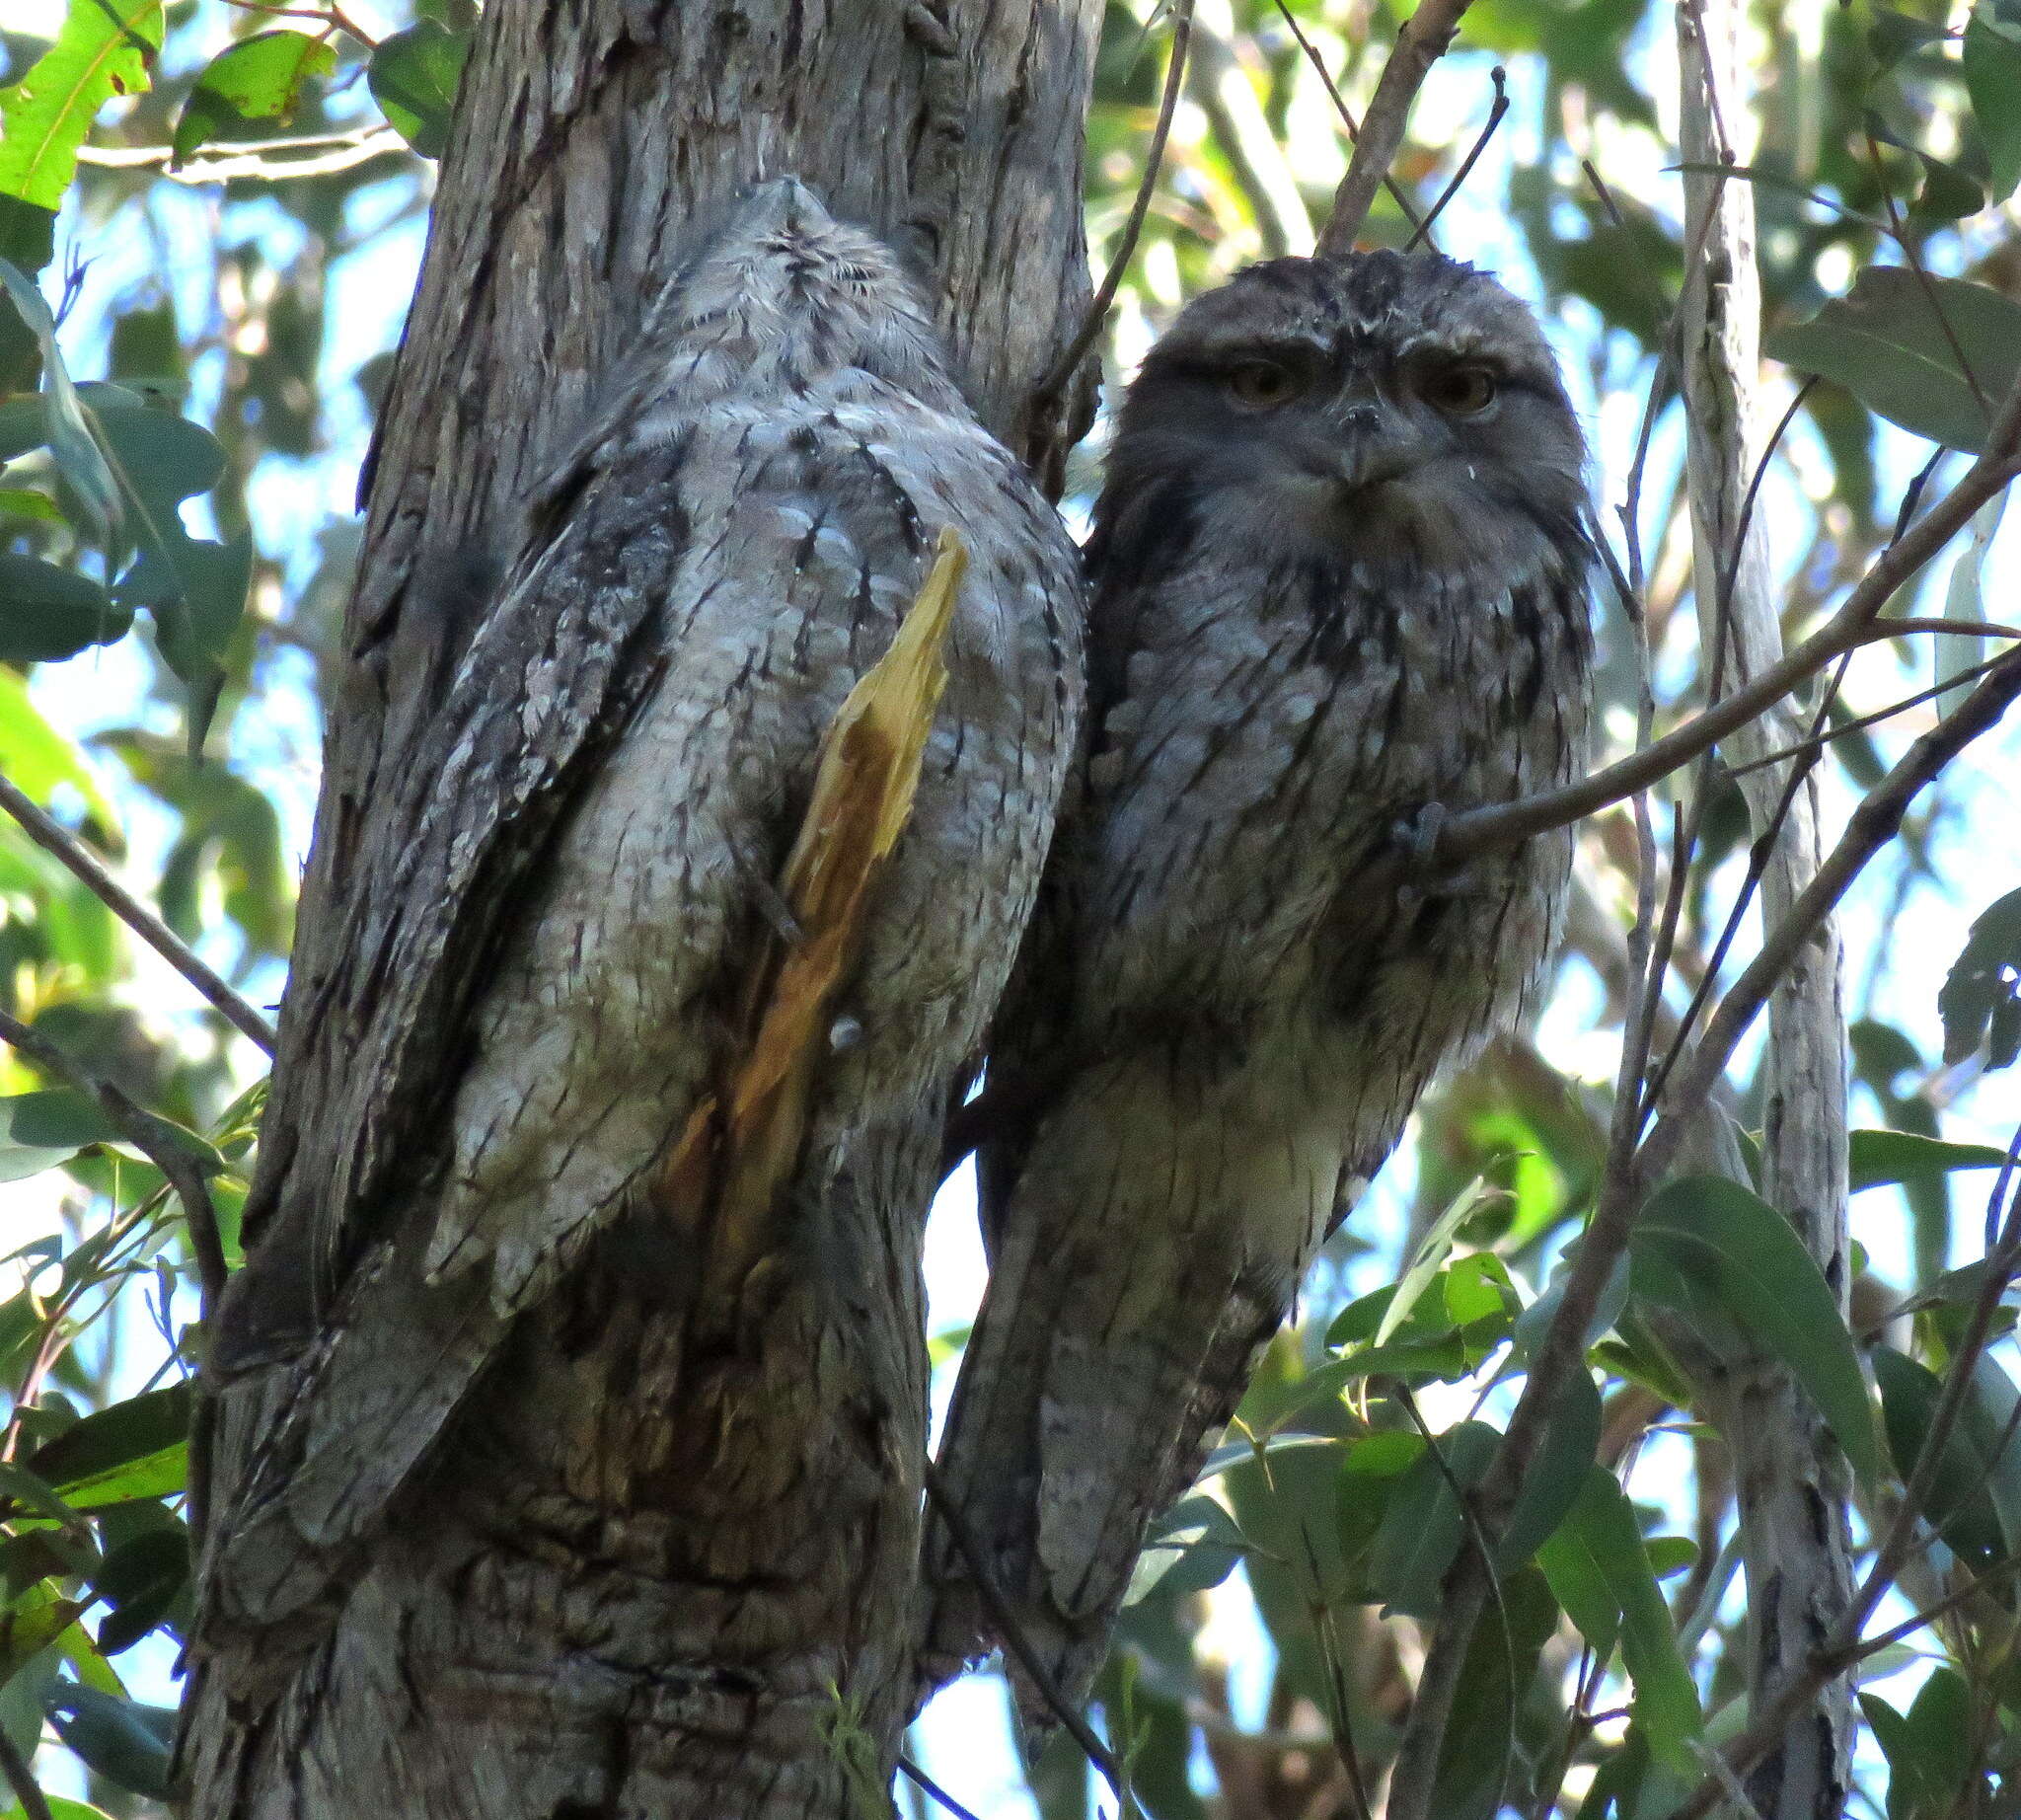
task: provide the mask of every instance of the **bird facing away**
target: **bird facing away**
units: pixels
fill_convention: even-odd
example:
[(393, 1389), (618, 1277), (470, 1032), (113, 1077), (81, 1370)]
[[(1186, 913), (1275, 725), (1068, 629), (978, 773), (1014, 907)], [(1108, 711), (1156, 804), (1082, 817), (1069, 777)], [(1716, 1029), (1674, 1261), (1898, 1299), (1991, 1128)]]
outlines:
[[(801, 821), (823, 737), (855, 684), (885, 652), (924, 580), (941, 527), (957, 530), (970, 558), (944, 648), (949, 671), (905, 832), (872, 888), (866, 934), (840, 1000), (789, 1198), (812, 1218), (837, 1179), (877, 1182), (900, 1218), (923, 1218), (948, 1091), (976, 1054), (1028, 915), (1079, 730), (1084, 675), (1082, 575), (1058, 516), (963, 403), (929, 314), (887, 251), (788, 178), (757, 190), (689, 265), (576, 443), (533, 495), (522, 544), (439, 712), (436, 757), (402, 782), (412, 837), (398, 909), (361, 958), (388, 1005), (360, 1044), (347, 1150), (295, 1164), (261, 1249), (313, 1260), (312, 1335), (269, 1398), (212, 1545), (237, 1558), (212, 1579), (253, 1623), (270, 1623), (319, 1591), (331, 1556), (378, 1522), (524, 1315), (547, 1296), (593, 1238), (627, 1221), (658, 1231), (654, 1174), (706, 1094), (720, 1094), (750, 1033), (739, 1026), (755, 951), (794, 933), (774, 885)], [(259, 1303), (298, 1288), (253, 1269), (226, 1326), (280, 1327)], [(461, 1020), (462, 1041), (436, 1040), (434, 1075), (420, 1077), (409, 1031), (430, 1018)], [(676, 1318), (695, 1288), (678, 1272), (642, 1289)]]
[[(1090, 544), (1090, 752), (1082, 799), (1063, 824), (991, 1058), (1013, 1112), (978, 1157), (991, 1281), (960, 1376), (941, 1456), (939, 1484), (1061, 1693), (1078, 1704), (1099, 1667), (1149, 1521), (1190, 1482), (1314, 1252), (1390, 1151), (1428, 1080), (1529, 1008), (1558, 927), (1570, 862), (1570, 834), (1555, 832), (1443, 878), (1371, 884), (1377, 863), (1408, 853), (1442, 815), (1566, 784), (1582, 766), (1590, 705), (1583, 439), (1546, 343), (1529, 311), (1489, 276), (1436, 255), (1381, 253), (1262, 264), (1193, 303), (1151, 351), (1121, 410)], [(930, 1542), (927, 1666), (936, 1679), (1000, 1635), (951, 1538)], [(1027, 1716), (1048, 1723), (1038, 1694), (1010, 1658)]]

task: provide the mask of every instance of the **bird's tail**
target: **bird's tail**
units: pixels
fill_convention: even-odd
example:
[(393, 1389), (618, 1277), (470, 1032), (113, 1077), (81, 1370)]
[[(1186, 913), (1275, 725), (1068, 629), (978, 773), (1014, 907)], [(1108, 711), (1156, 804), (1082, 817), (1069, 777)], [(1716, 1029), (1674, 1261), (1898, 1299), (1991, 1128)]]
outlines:
[(959, 1661), (1000, 1643), (1029, 1725), (1049, 1731), (1055, 1695), (1079, 1707), (1100, 1668), (1149, 1524), (1198, 1473), (1206, 1437), (1234, 1413), (1256, 1349), (1277, 1328), (1330, 1206), (1336, 1160), (1274, 1117), (1258, 1121), (1159, 1058), (1109, 1064), (1079, 1079), (1040, 1129), (1010, 1202), (989, 1288), (957, 1387), (937, 1474), (942, 1512), (930, 1522), (927, 1578), (933, 1600), (923, 1654), (933, 1680), (944, 1679)]

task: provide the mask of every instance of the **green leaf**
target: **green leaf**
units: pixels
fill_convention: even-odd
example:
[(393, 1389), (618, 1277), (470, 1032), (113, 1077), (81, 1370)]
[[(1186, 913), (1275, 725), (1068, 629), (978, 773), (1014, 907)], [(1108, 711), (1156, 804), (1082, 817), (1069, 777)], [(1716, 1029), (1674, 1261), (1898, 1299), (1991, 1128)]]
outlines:
[(2001, 27), (1991, 5), (1976, 6), (1964, 36), (1963, 72), (1976, 122), (1989, 162), (1992, 197), (2003, 200), (2021, 186), (2021, 30)]
[(1830, 1287), (1786, 1220), (1750, 1190), (1727, 1179), (1706, 1175), (1666, 1183), (1645, 1205), (1630, 1238), (1631, 1270), (1637, 1293), (1701, 1321), (1709, 1312), (1730, 1319), (1750, 1340), (1779, 1360), (1811, 1397), (1854, 1468), (1871, 1481), (1879, 1473), (1878, 1449), (1858, 1353)]
[(144, 1531), (112, 1550), (92, 1581), (92, 1591), (112, 1608), (101, 1624), (96, 1642), (105, 1656), (119, 1653), (153, 1630), (162, 1621), (189, 1581), (191, 1566), (188, 1534), (181, 1524)]
[(329, 75), (337, 66), (337, 52), (329, 41), (292, 31), (276, 30), (255, 34), (237, 41), (215, 56), (199, 75), (174, 129), (172, 169), (202, 145), (243, 121), (285, 118), (292, 114), (304, 83), (313, 77)]
[(1850, 1133), (1850, 1178), (1853, 1191), (1929, 1177), (1955, 1172), (2000, 1168), (2005, 1162), (2005, 1152), (1990, 1146), (1946, 1142), (1906, 1131), (1861, 1129)]
[(1196, 1495), (1184, 1499), (1152, 1527), (1136, 1566), (1124, 1602), (1129, 1607), (1158, 1591), (1170, 1598), (1210, 1589), (1228, 1578), (1248, 1548), (1243, 1536), (1229, 1513), (1214, 1498)]
[[(44, 1792), (42, 1798), (49, 1811), (50, 1820), (112, 1820), (105, 1810), (84, 1802)], [(0, 1812), (0, 1820), (26, 1820), (25, 1809), (18, 1803)]]
[(48, 1482), (29, 1469), (16, 1463), (0, 1461), (0, 1496), (23, 1510), (32, 1511), (41, 1518), (61, 1526), (80, 1525), (81, 1515)]
[(1558, 1608), (1540, 1571), (1527, 1568), (1504, 1576), (1483, 1611), (1469, 1641), (1452, 1715), (1441, 1746), (1431, 1810), (1442, 1820), (1492, 1820), (1500, 1812), (1515, 1745), (1515, 1719), (1519, 1705), (1534, 1680), (1541, 1650), (1557, 1628)]
[(1988, 1069), (2005, 1068), (2021, 1054), (2021, 889), (1995, 900), (1971, 926), (1968, 939), (1939, 993), (1937, 1007), (1945, 1031), (1945, 1061), (1954, 1064), (1975, 1052), (1983, 1038), (1989, 1041)]
[(114, 843), (119, 835), (119, 822), (78, 746), (46, 720), (34, 704), (26, 677), (17, 671), (0, 666), (0, 772), (43, 807), (48, 807), (65, 788), (80, 799), (103, 847)]
[(149, 66), (163, 39), (163, 0), (71, 0), (56, 40), (17, 83), (0, 93), (0, 192), (52, 211), (59, 207), (74, 176), (77, 153), (99, 109), (114, 96), (143, 93), (149, 86)]
[[(1848, 296), (1829, 302), (1811, 322), (1785, 327), (1766, 338), (1764, 348), (1773, 358), (1840, 384), (1877, 414), (1913, 433), (1952, 448), (1980, 452), (1990, 427), (1989, 408), (2010, 391), (2021, 368), (2021, 307), (1988, 286), (1962, 279), (1931, 278), (1926, 286), (1913, 272), (1897, 267), (1870, 267), (1860, 272)], [(1954, 336), (1986, 402), (1976, 392), (1951, 343)]]
[(1374, 1335), (1373, 1344), (1380, 1349), (1401, 1327), (1450, 1254), (1459, 1230), (1487, 1196), (1498, 1193), (1477, 1178), (1446, 1208), (1418, 1245), (1409, 1265), (1401, 1275)]
[(58, 346), (54, 318), (36, 284), (9, 262), (0, 259), (0, 283), (37, 347), (42, 376), (39, 400), (42, 420), (37, 433), (21, 447), (48, 446), (60, 472), (97, 527), (109, 540), (116, 533), (122, 517), (122, 504), (116, 483), (84, 409), (93, 389), (74, 386)]
[(1659, 1761), (1685, 1774), (1695, 1769), (1688, 1744), (1704, 1727), (1694, 1685), (1677, 1645), (1674, 1630), (1641, 1537), (1632, 1505), (1606, 1468), (1592, 1467), (1572, 1511), (1538, 1553), (1537, 1558), (1551, 1591), (1599, 1656), (1608, 1658), (1617, 1642), (1634, 1689), (1633, 1712)]
[[(1921, 1512), (1938, 1530), (1954, 1554), (1976, 1566), (1998, 1558), (2006, 1546), (1971, 1426), (1962, 1420), (1955, 1423), (1939, 1456)], [(1916, 1471), (1942, 1392), (1942, 1382), (1922, 1364), (1887, 1346), (1876, 1346), (1871, 1354), (1881, 1395), (1884, 1427), (1901, 1481), (1906, 1484)]]
[(175, 1708), (148, 1706), (75, 1682), (58, 1682), (45, 1702), (45, 1709), (64, 1744), (90, 1768), (121, 1787), (157, 1800), (170, 1794), (170, 1754), (176, 1716)]
[(74, 1489), (97, 1485), (109, 1472), (148, 1461), (184, 1442), (189, 1430), (192, 1391), (186, 1383), (142, 1394), (88, 1415), (30, 1457), (28, 1467), (68, 1497)]
[(1972, 1697), (1965, 1681), (1955, 1670), (1939, 1666), (1925, 1681), (1907, 1716), (1879, 1698), (1861, 1692), (1859, 1703), (1890, 1769), (1887, 1811), (1890, 1820), (1936, 1820), (1962, 1809), (1973, 1763)]
[(445, 148), (455, 101), (469, 47), (469, 36), (449, 31), (432, 20), (423, 20), (411, 28), (379, 41), (367, 69), (369, 87), (393, 126), (420, 156), (438, 159)]
[(1500, 1432), (1481, 1422), (1463, 1422), (1440, 1435), (1395, 1485), (1370, 1555), (1369, 1578), (1389, 1610), (1427, 1619), (1437, 1615), (1443, 1578), (1463, 1539), (1466, 1517), (1454, 1493), (1454, 1484), (1468, 1490), (1479, 1483), (1501, 1440)]
[(84, 1607), (83, 1602), (65, 1598), (53, 1582), (45, 1580), (27, 1589), (0, 1612), (0, 1686), (5, 1684), (74, 1622)]
[(140, 1500), (179, 1495), (187, 1489), (188, 1458), (187, 1441), (179, 1443), (124, 1465), (79, 1479), (64, 1487), (66, 1501), (82, 1513), (93, 1513)]
[(130, 628), (131, 611), (113, 601), (96, 581), (38, 559), (0, 551), (0, 659), (15, 662), (62, 660), (93, 645), (114, 643)]
[(1579, 1499), (1598, 1453), (1603, 1416), (1600, 1393), (1586, 1372), (1580, 1369), (1568, 1377), (1553, 1405), (1541, 1444), (1533, 1460), (1497, 1552), (1498, 1566), (1506, 1573), (1528, 1560), (1563, 1521)]
[(0, 1131), (14, 1144), (72, 1153), (89, 1145), (118, 1141), (120, 1133), (94, 1100), (87, 1095), (72, 1089), (55, 1089), (0, 1099)]
[(50, 524), (63, 524), (67, 522), (57, 502), (47, 494), (36, 489), (0, 489), (0, 514)]

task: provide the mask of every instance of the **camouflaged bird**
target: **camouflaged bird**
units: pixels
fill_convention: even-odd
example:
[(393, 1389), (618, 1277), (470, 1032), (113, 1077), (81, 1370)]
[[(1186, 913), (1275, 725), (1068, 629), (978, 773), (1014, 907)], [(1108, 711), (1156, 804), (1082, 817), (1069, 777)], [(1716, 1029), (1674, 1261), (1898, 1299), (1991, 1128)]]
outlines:
[(656, 1172), (702, 1100), (735, 1068), (752, 953), (797, 935), (775, 884), (804, 810), (824, 733), (916, 599), (943, 526), (959, 532), (969, 560), (944, 649), (949, 672), (905, 832), (873, 888), (861, 954), (842, 992), (790, 1196), (816, 1210), (839, 1178), (896, 1218), (925, 1216), (948, 1093), (977, 1052), (1029, 911), (1079, 728), (1084, 673), (1082, 580), (1071, 541), (1020, 466), (980, 426), (951, 377), (931, 316), (884, 248), (788, 178), (758, 190), (689, 264), (575, 444), (532, 495), (522, 544), (435, 717), (430, 756), (393, 784), (409, 838), (397, 891), (297, 1015), (345, 998), (375, 1006), (315, 1153), (266, 1158), (269, 1223), (225, 1312), (213, 1359), (222, 1374), (265, 1369), (226, 1399), (226, 1454), (240, 1463), (213, 1502), (206, 1622), (270, 1627), (336, 1586), (513, 1339), (592, 1242), (630, 1219), (650, 1237), (628, 1280), (677, 1312), (695, 1289), (650, 1200)]
[[(1548, 347), (1528, 310), (1490, 277), (1430, 253), (1264, 263), (1192, 304), (1151, 351), (1122, 408), (1089, 548), (1092, 750), (1082, 802), (1056, 848), (991, 1062), (1012, 1113), (978, 1159), (992, 1275), (950, 1413), (939, 1478), (1003, 1595), (1067, 1700), (1082, 1700), (1101, 1662), (1150, 1520), (1188, 1484), (1320, 1244), (1390, 1151), (1431, 1076), (1531, 1008), (1561, 918), (1570, 834), (1549, 834), (1444, 878), (1370, 886), (1374, 873), (1449, 814), (1566, 784), (1584, 762), (1590, 665), (1583, 440)], [(929, 1680), (1001, 1638), (946, 1534), (930, 1544)], [(1016, 1660), (1008, 1661), (1027, 1716), (1044, 1727), (1045, 1705)]]

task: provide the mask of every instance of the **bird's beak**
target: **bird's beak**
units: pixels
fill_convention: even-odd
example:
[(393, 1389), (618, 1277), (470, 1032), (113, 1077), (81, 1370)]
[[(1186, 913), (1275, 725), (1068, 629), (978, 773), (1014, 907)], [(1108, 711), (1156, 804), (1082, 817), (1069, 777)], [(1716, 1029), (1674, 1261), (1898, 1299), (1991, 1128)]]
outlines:
[(1375, 396), (1346, 399), (1331, 416), (1332, 436), (1328, 465), (1331, 475), (1346, 492), (1356, 492), (1400, 478), (1418, 466), (1424, 453), (1419, 435), (1392, 408)]

